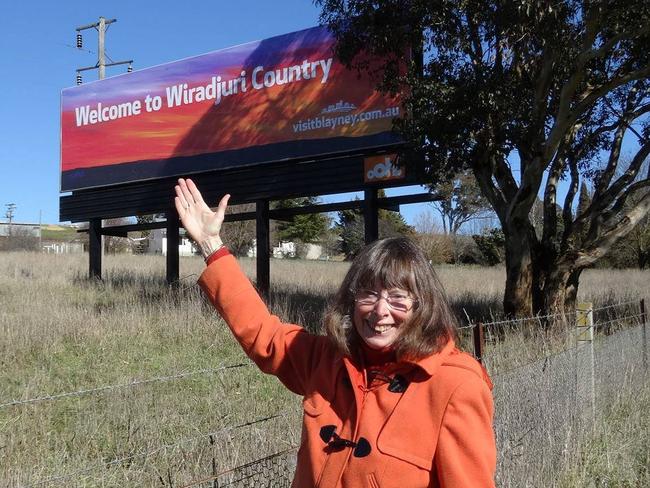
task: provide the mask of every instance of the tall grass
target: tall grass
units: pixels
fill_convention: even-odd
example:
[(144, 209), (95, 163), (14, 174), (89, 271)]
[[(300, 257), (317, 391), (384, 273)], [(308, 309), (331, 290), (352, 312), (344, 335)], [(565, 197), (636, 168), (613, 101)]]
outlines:
[[(21, 486), (52, 478), (47, 484), (65, 486), (178, 486), (299, 444), (300, 404), (274, 378), (262, 375), (249, 363), (221, 320), (202, 297), (195, 283), (204, 266), (199, 258), (181, 258), (179, 287), (172, 289), (164, 281), (164, 258), (148, 256), (106, 256), (103, 282), (87, 281), (87, 256), (0, 253), (0, 403), (118, 384), (223, 366), (246, 364), (238, 367), (176, 379), (20, 405), (0, 407), (0, 486)], [(271, 268), (272, 290), (270, 299), (272, 310), (285, 320), (302, 324), (317, 333), (320, 329), (320, 315), (349, 267), (346, 263), (273, 260)], [(498, 317), (505, 273), (502, 268), (442, 267), (438, 270), (456, 310), (469, 316)], [(590, 271), (584, 274), (581, 297), (604, 305), (634, 299), (650, 288), (650, 272)], [(514, 334), (506, 341), (491, 339), (488, 346), (489, 367), (499, 373), (528, 360), (546, 348), (552, 349), (553, 337)], [(243, 259), (242, 266), (254, 280), (255, 261)]]
[(559, 478), (558, 486), (562, 488), (584, 487), (605, 488), (626, 488), (650, 486), (650, 414), (650, 389), (646, 387), (636, 391), (632, 394), (626, 393), (618, 396), (599, 416), (598, 421), (577, 454), (576, 463), (564, 467)]

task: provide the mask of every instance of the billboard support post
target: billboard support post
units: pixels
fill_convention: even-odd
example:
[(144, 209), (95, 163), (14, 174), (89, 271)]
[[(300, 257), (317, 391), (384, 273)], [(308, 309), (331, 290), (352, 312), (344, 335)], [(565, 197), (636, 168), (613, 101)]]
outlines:
[(179, 282), (179, 233), (180, 227), (178, 215), (174, 209), (169, 209), (166, 213), (166, 270), (166, 280), (169, 285), (177, 286)]
[(256, 201), (256, 279), (257, 289), (264, 299), (268, 301), (270, 288), (270, 227), (269, 223), (270, 219), (269, 212), (269, 200), (265, 199)]
[(89, 219), (89, 278), (94, 279), (101, 280), (102, 276), (102, 220), (97, 218)]
[(377, 190), (373, 188), (368, 188), (364, 190), (364, 223), (365, 243), (368, 244), (378, 239), (378, 201)]

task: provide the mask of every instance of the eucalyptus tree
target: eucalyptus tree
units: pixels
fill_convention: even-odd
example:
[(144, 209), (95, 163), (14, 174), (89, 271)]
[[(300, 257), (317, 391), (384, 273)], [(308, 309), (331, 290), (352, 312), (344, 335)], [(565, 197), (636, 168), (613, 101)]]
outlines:
[[(516, 0), (512, 1), (464, 0), (319, 0), (322, 22), (329, 25), (337, 38), (337, 54), (353, 68), (372, 72), (382, 90), (404, 93), (404, 105), (409, 117), (396, 121), (396, 126), (412, 144), (432, 179), (470, 169), (482, 193), (498, 217), (505, 236), (507, 279), (504, 296), (504, 311), (510, 315), (562, 313), (573, 306), (581, 272), (605, 254), (616, 241), (627, 235), (650, 210), (649, 175), (643, 164), (650, 154), (649, 98), (650, 3), (645, 0), (583, 1)], [(541, 234), (535, 232), (530, 213), (538, 196), (544, 201)], [(590, 204), (577, 212), (580, 183), (586, 182), (593, 192)]]

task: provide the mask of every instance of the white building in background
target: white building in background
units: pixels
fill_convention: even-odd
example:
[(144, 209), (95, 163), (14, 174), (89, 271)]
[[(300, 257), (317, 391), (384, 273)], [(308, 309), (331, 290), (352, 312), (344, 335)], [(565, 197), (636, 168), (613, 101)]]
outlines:
[[(166, 255), (167, 251), (167, 244), (166, 229), (152, 229), (148, 237), (148, 253), (153, 254), (159, 254)], [(189, 239), (184, 236), (180, 236), (179, 241), (179, 256), (192, 256), (197, 254), (197, 250)]]
[(23, 223), (18, 223), (15, 222), (11, 223), (0, 223), (0, 237), (8, 238), (11, 237), (28, 237), (39, 238), (41, 234), (41, 227), (39, 224)]

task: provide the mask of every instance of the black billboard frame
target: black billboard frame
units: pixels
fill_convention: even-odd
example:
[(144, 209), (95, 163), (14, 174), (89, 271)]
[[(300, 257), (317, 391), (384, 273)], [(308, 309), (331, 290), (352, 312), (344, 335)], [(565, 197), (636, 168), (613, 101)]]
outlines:
[[(421, 165), (399, 162), (405, 173), (403, 178), (369, 183), (364, 180), (364, 159), (371, 156), (395, 153), (401, 146), (364, 153), (311, 160), (289, 160), (276, 163), (239, 168), (208, 171), (189, 175), (201, 189), (206, 201), (216, 203), (224, 193), (231, 193), (231, 204), (256, 203), (256, 212), (227, 215), (226, 221), (256, 219), (257, 265), (257, 289), (267, 298), (270, 287), (270, 219), (285, 219), (298, 214), (328, 212), (352, 208), (363, 209), (366, 244), (378, 239), (378, 212), (380, 208), (398, 210), (400, 205), (436, 200), (434, 196), (428, 193), (382, 198), (378, 198), (377, 191), (382, 188), (421, 184), (425, 176), (418, 171)], [(126, 236), (127, 232), (165, 227), (167, 232), (166, 279), (171, 286), (177, 285), (179, 276), (179, 241), (180, 221), (173, 205), (174, 187), (177, 177), (161, 179), (75, 191), (60, 197), (60, 221), (89, 222), (89, 279), (102, 280), (102, 268), (101, 235)], [(364, 199), (338, 203), (313, 205), (289, 209), (269, 209), (272, 200), (364, 191)], [(165, 221), (161, 222), (104, 227), (102, 221), (110, 218), (154, 214), (165, 214)]]

